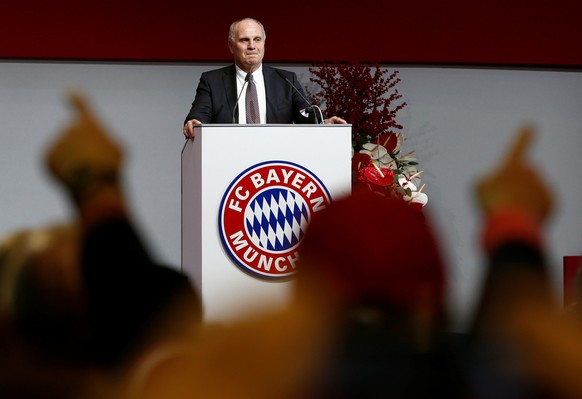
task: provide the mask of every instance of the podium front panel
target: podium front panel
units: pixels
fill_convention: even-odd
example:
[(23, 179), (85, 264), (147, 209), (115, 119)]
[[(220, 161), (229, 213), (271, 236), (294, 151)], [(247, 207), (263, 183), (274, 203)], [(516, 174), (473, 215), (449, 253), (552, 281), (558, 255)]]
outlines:
[[(194, 282), (202, 298), (206, 322), (224, 322), (258, 311), (284, 306), (290, 298), (293, 281), (296, 251), (300, 244), (301, 235), (311, 214), (325, 208), (333, 200), (349, 194), (351, 182), (351, 125), (203, 125), (196, 128), (196, 139), (187, 141), (182, 152), (182, 269)], [(277, 222), (272, 212), (288, 215), (287, 221)], [(267, 217), (271, 218), (272, 225), (268, 226)]]

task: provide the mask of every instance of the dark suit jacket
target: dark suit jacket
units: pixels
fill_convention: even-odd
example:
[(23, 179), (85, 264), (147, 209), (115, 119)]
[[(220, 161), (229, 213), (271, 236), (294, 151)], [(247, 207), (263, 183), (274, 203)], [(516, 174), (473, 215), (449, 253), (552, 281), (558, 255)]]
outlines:
[[(202, 73), (192, 106), (184, 122), (195, 118), (203, 123), (238, 123), (238, 107), (235, 108), (237, 101), (236, 69), (234, 63), (230, 66)], [(314, 113), (310, 112), (309, 117), (303, 116), (300, 111), (308, 108), (309, 104), (303, 99), (279, 73), (284, 76), (306, 97), (301, 85), (298, 80), (296, 73), (263, 65), (262, 70), (265, 83), (267, 110), (267, 123), (274, 124), (287, 124), (296, 123), (301, 124), (316, 123)]]

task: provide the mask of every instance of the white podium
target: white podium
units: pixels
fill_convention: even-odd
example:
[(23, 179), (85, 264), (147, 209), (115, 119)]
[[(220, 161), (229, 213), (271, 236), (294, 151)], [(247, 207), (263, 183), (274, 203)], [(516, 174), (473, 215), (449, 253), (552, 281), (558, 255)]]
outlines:
[(333, 200), (350, 193), (351, 181), (351, 125), (204, 125), (196, 128), (196, 139), (186, 141), (182, 153), (182, 269), (194, 282), (202, 298), (206, 322), (227, 322), (254, 311), (270, 309), (285, 305), (288, 301), (294, 272), (300, 260), (296, 254), (304, 232), (312, 216), (326, 207)]

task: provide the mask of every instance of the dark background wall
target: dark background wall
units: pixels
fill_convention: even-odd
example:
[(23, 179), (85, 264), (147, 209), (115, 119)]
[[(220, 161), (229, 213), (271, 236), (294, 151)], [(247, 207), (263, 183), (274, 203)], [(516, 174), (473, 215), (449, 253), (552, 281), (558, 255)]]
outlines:
[(262, 21), (266, 27), (269, 43), (267, 57), (272, 62), (310, 62), (321, 60), (354, 58), (376, 60), (386, 63), (408, 63), (555, 66), (582, 67), (582, 29), (578, 28), (582, 15), (582, 6), (575, 0), (536, 1), (528, 0), (471, 0), (369, 1), (365, 3), (349, 0), (323, 0), (315, 2), (301, 2), (255, 1), (251, 3), (236, 2), (167, 0), (158, 2), (130, 0), (48, 1), (32, 0), (25, 2), (4, 2), (0, 9), (0, 58), (24, 59), (142, 60), (155, 61), (223, 61), (231, 59), (226, 44), (228, 26), (233, 20), (246, 16), (252, 16)]

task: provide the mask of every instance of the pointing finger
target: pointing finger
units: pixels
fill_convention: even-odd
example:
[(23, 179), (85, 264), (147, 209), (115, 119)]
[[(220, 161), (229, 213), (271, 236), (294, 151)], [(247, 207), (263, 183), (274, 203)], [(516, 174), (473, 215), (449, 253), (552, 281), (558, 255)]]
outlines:
[(507, 169), (511, 169), (515, 165), (521, 163), (525, 160), (527, 151), (531, 145), (533, 138), (534, 132), (532, 126), (524, 126), (518, 133), (514, 138), (513, 142), (502, 164), (502, 168)]
[(89, 105), (84, 95), (79, 92), (80, 91), (72, 90), (68, 94), (68, 99), (69, 103), (80, 117), (88, 119), (94, 119)]

